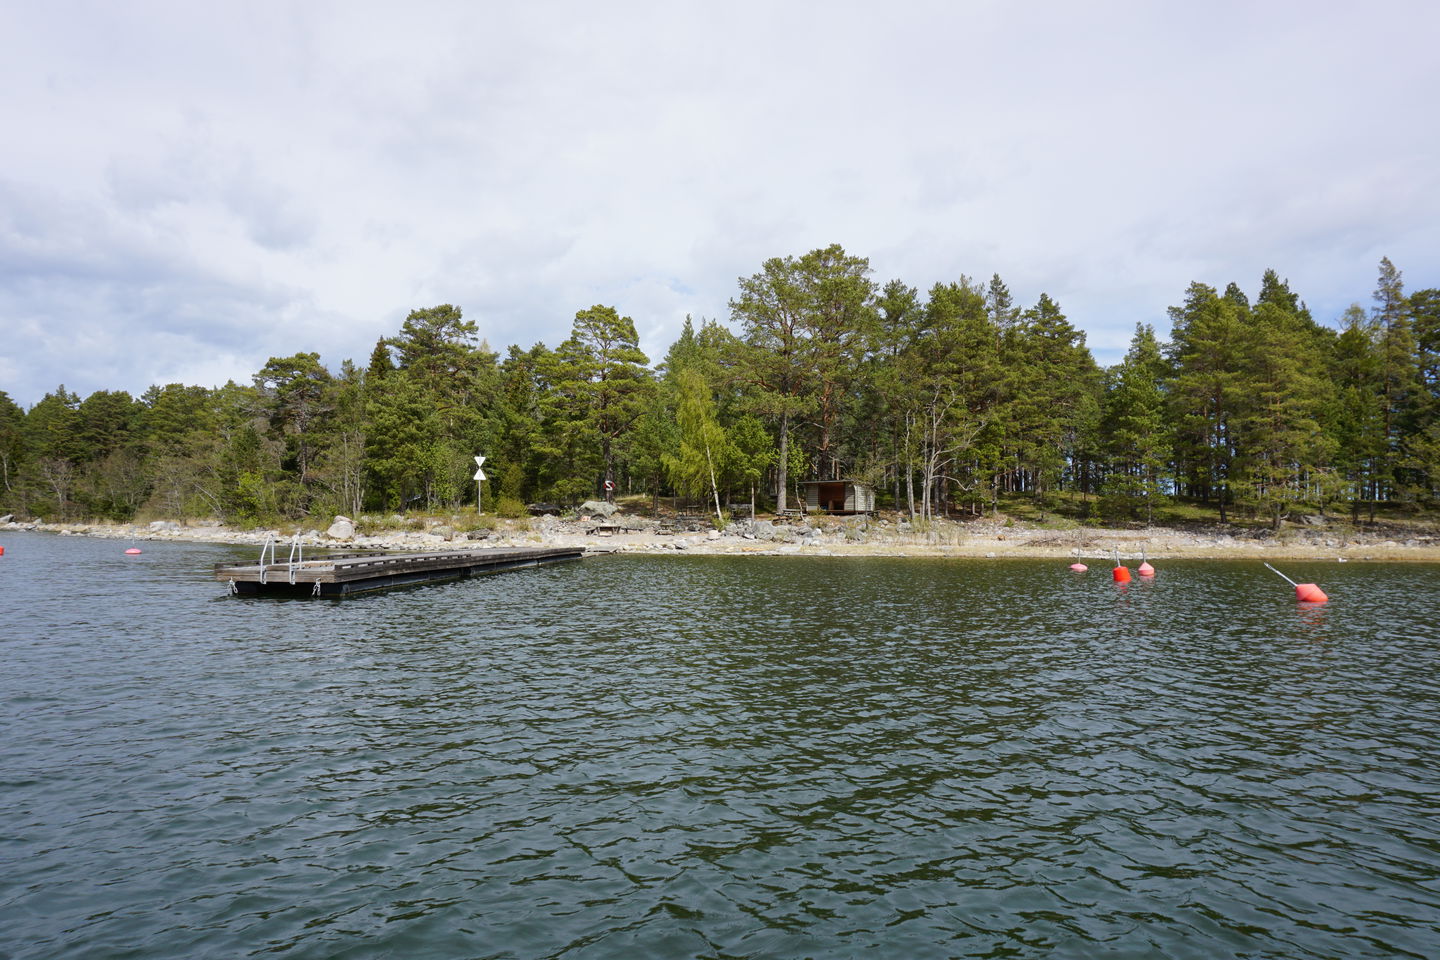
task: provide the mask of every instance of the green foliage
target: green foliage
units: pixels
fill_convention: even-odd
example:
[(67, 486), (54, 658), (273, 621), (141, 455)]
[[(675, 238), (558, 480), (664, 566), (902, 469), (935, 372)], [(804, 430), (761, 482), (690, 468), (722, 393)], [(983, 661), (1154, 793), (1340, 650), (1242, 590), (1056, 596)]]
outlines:
[(713, 498), (716, 517), (720, 521), (719, 477), (731, 455), (727, 437), (716, 419), (714, 405), (703, 377), (697, 369), (683, 369), (677, 376), (677, 422), (679, 434), (678, 450), (674, 455), (665, 457), (664, 463), (671, 482), (680, 493), (692, 498)]
[(527, 506), (521, 499), (506, 495), (498, 498), (494, 508), (495, 513), (500, 517), (508, 519), (516, 519), (528, 516)]
[(1168, 473), (1171, 456), (1171, 434), (1167, 427), (1167, 403), (1164, 384), (1166, 368), (1153, 328), (1138, 324), (1129, 351), (1120, 365), (1110, 371), (1107, 380), (1104, 422), (1104, 443), (1110, 470), (1104, 482), (1105, 509), (1112, 516), (1143, 517), (1148, 522), (1153, 522), (1156, 509), (1167, 501)]
[(601, 493), (604, 481), (619, 485), (618, 463), (626, 441), (643, 412), (654, 385), (645, 354), (639, 348), (633, 321), (607, 306), (598, 305), (576, 314), (571, 335), (554, 353), (541, 357), (535, 371), (547, 388), (540, 394), (538, 405), (543, 426), (534, 443), (545, 459), (542, 475), (549, 480), (550, 495), (563, 500), (579, 500)]
[(1356, 518), (1440, 505), (1440, 289), (1406, 293), (1399, 269), (1382, 259), (1370, 310), (1352, 306), (1334, 330), (1317, 322), (1280, 274), (1267, 269), (1252, 300), (1238, 285), (1192, 284), (1174, 309), (1169, 344), (1141, 325), (1123, 361), (1103, 373), (1058, 303), (1045, 294), (1022, 310), (1004, 281), (934, 283), (926, 293), (897, 279), (877, 289), (867, 261), (834, 245), (770, 260), (739, 284), (729, 312), (737, 332), (713, 320), (688, 321), (655, 371), (639, 347), (635, 323), (610, 305), (581, 310), (560, 346), (509, 347), (501, 360), (454, 304), (417, 309), (364, 362), (328, 370), (313, 351), (270, 358), (245, 386), (152, 385), (140, 398), (102, 389), (83, 399), (61, 386), (26, 410), (0, 392), (0, 502), (5, 510), (53, 518), (205, 515), (267, 526), (381, 509), (463, 517), (474, 503), (473, 454), (486, 454), (490, 513), (522, 517), (529, 499), (575, 504), (613, 485), (638, 506), (676, 493), (709, 502), (722, 523), (725, 504), (745, 497), (788, 505), (805, 477), (860, 479), (914, 518), (1007, 511), (1035, 522), (1192, 520), (1210, 516), (1278, 526), (1293, 512), (1348, 506)]

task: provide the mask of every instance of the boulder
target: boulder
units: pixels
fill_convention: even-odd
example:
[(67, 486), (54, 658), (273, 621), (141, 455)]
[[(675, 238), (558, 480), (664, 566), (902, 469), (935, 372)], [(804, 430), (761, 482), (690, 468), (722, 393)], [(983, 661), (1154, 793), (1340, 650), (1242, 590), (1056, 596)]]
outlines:
[(181, 528), (177, 522), (168, 520), (158, 520), (148, 523), (148, 530), (154, 532), (170, 532), (177, 531)]
[(327, 537), (338, 540), (347, 541), (353, 540), (355, 536), (355, 529), (354, 522), (349, 518), (337, 515), (325, 533)]
[(0, 523), (8, 523), (12, 522), (14, 518), (12, 514), (6, 514), (0, 517)]
[(579, 507), (581, 513), (608, 518), (614, 515), (619, 509), (615, 504), (604, 501), (588, 500)]
[(451, 527), (447, 525), (439, 525), (434, 527), (429, 531), (432, 535), (437, 536), (447, 541), (453, 540), (455, 536), (455, 530)]

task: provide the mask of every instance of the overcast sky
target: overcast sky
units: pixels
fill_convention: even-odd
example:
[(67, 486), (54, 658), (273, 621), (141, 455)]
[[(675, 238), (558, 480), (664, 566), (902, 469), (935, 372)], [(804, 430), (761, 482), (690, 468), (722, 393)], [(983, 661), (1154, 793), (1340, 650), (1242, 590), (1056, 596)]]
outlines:
[(916, 287), (999, 273), (1022, 306), (1049, 292), (1106, 364), (1119, 359), (1138, 321), (1168, 332), (1165, 311), (1193, 280), (1255, 292), (1263, 269), (1273, 266), (1326, 323), (1356, 300), (1369, 307), (1379, 257), (1389, 255), (1411, 289), (1440, 285), (1439, 5), (1429, 2), (632, 3), (64, 2), (0, 1), (0, 389), (27, 408), (62, 382), (73, 392), (248, 380), (269, 357), (316, 350), (334, 370), (345, 357), (366, 361), (377, 337), (394, 334), (411, 308), (457, 303), (494, 349), (562, 341), (577, 310), (602, 302), (633, 318), (651, 360), (660, 360), (686, 315), (727, 320), (737, 281), (769, 259), (835, 243), (869, 259), (878, 283), (897, 277)]

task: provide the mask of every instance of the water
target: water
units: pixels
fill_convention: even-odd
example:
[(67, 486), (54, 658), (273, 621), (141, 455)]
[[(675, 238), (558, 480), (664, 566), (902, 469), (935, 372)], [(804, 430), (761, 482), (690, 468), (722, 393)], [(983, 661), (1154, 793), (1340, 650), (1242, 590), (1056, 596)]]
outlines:
[(1440, 648), (1433, 625), (1440, 583), (1434, 566), (1281, 564), (1331, 594), (1330, 606), (1298, 609), (1289, 587), (1255, 563), (1161, 563), (1159, 579), (1117, 588), (1102, 569), (1077, 577), (1057, 562), (615, 557), (338, 602), (227, 599), (208, 566), (237, 555), (222, 547), (146, 543), (142, 557), (123, 557), (124, 543), (4, 533), (0, 596), (0, 958), (391, 957), (559, 958), (1038, 957), (1295, 958), (1436, 957), (1440, 946)]

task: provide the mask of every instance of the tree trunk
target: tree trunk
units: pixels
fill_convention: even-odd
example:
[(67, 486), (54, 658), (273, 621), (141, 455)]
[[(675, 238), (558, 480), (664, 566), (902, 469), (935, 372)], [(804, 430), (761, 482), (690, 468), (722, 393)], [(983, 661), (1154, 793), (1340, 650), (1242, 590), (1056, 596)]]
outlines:
[(705, 449), (709, 474), (711, 483), (718, 525), (723, 523), (723, 519), (711, 452), (708, 440), (705, 441)]
[(777, 469), (777, 503), (776, 510), (777, 514), (783, 514), (786, 508), (786, 504), (788, 476), (788, 410), (781, 413), (779, 444), (779, 453)]

